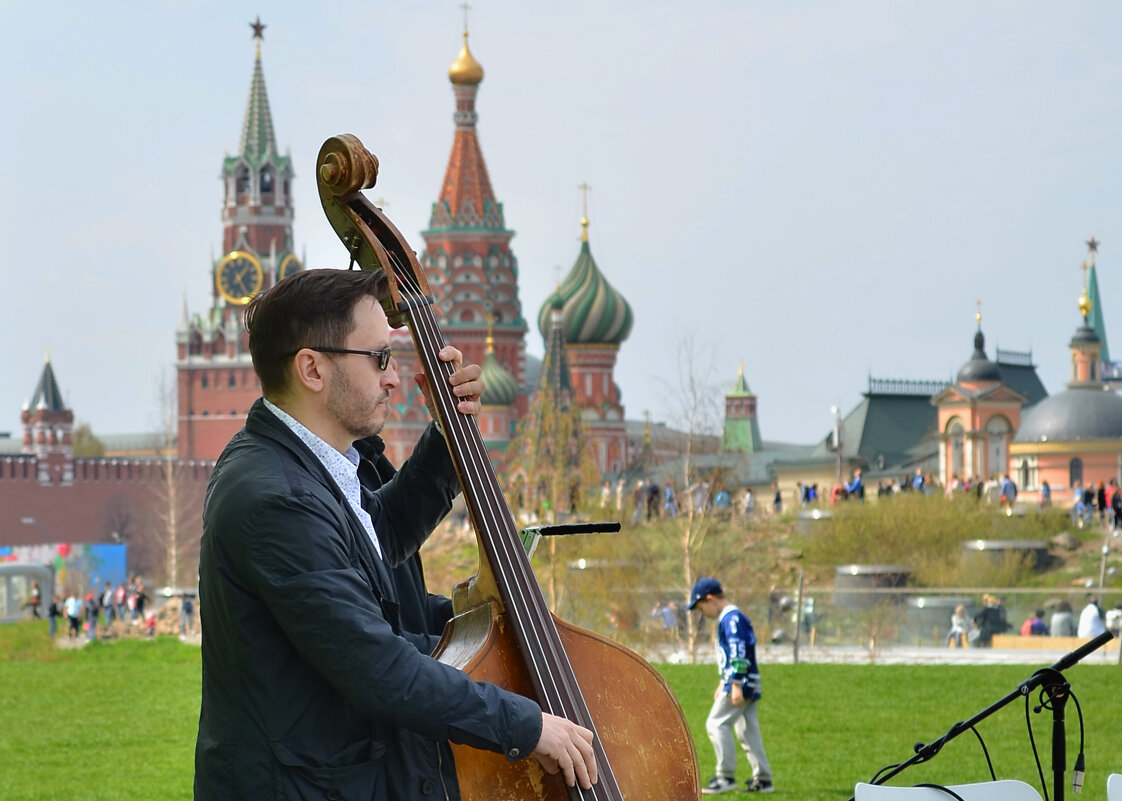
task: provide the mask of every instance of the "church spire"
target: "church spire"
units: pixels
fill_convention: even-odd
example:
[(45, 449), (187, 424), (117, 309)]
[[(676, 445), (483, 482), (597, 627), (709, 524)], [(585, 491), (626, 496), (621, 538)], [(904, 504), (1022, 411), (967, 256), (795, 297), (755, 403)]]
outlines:
[(1105, 363), (1110, 362), (1110, 358), (1105, 329), (1105, 325), (1101, 297), (1099, 290), (1095, 262), (1095, 257), (1100, 243), (1093, 236), (1086, 242), (1089, 253), (1089, 271), (1086, 278), (1085, 292), (1090, 307), (1087, 316), (1087, 324), (1093, 329), (1100, 339), (1102, 348), (1100, 358)]
[[(421, 232), (426, 248), (421, 260), (442, 317), (442, 325), (457, 327), (456, 339), (464, 343), (464, 358), (482, 364), (487, 356), (483, 346), (488, 315), (493, 316), (492, 341), (494, 359), (511, 373), (519, 387), (526, 387), (525, 342), (526, 323), (519, 298), (517, 259), (509, 244), (515, 232), (506, 228), (502, 205), (495, 197), (478, 137), (475, 101), (484, 73), (468, 46), (468, 33), (465, 19), (463, 44), (448, 73), (455, 101), (453, 141), (437, 200), (433, 203), (428, 227)], [(520, 393), (515, 403), (516, 417), (526, 412), (526, 396)]]
[(475, 107), (476, 96), (483, 78), (483, 69), (471, 53), (468, 46), (468, 33), (465, 21), (464, 40), (457, 58), (449, 68), (449, 79), (452, 84), (455, 101), (454, 121), (455, 125), (454, 140), (439, 198), (433, 206), (429, 230), (470, 228), (475, 229), (506, 230), (501, 204), (496, 201), (476, 132), (478, 117)]
[(261, 57), (261, 44), (266, 26), (258, 19), (250, 23), (255, 47), (254, 66), (237, 155), (225, 157), (223, 164), (224, 198), (222, 217), (224, 222), (222, 249), (223, 254), (247, 250), (259, 261), (265, 275), (251, 294), (267, 287), (287, 273), (299, 268), (297, 258), (289, 259), (282, 271), (281, 265), (294, 250), (292, 231), (293, 213), (291, 191), (293, 172), (290, 156), (278, 153), (270, 107), (266, 90)]
[(250, 26), (253, 30), (253, 37), (255, 41), (255, 61), (248, 102), (242, 130), (239, 154), (251, 165), (258, 166), (268, 157), (277, 153), (275, 137), (262, 68), (260, 47), (265, 26), (258, 17)]

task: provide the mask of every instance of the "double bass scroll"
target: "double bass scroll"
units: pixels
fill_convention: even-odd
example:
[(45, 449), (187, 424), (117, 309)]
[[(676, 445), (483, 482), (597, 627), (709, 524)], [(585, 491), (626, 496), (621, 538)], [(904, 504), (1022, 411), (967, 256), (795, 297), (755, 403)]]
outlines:
[(317, 185), (326, 215), (356, 264), (363, 269), (383, 269), (391, 292), (383, 305), (391, 326), (408, 326), (428, 382), (479, 545), (478, 574), (453, 592), (454, 614), (433, 656), (479, 679), (535, 699), (544, 710), (592, 729), (600, 780), (590, 790), (566, 787), (562, 777), (547, 775), (533, 758), (510, 762), (502, 755), (453, 745), (462, 798), (483, 801), (525, 799), (620, 801), (697, 801), (700, 791), (694, 745), (680, 707), (663, 678), (637, 654), (609, 639), (556, 618), (549, 609), (532, 570), (474, 417), (459, 414), (447, 378), (453, 368), (436, 357), (445, 343), (423, 268), (397, 228), (361, 194), (377, 180), (378, 162), (352, 134), (328, 138), (317, 159)]

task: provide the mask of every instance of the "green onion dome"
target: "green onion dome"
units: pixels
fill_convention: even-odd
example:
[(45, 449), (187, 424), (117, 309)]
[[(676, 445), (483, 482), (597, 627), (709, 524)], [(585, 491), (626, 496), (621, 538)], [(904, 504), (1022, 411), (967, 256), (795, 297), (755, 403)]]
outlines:
[(543, 305), (538, 316), (538, 326), (544, 338), (548, 340), (551, 328), (551, 311), (557, 301), (561, 302), (566, 329), (564, 338), (568, 344), (619, 344), (629, 336), (633, 323), (632, 310), (624, 297), (609, 284), (599, 269), (590, 251), (587, 233), (587, 218), (581, 220), (583, 228), (581, 251), (571, 271), (554, 294)]
[(495, 358), (493, 350), (493, 338), (489, 334), (486, 340), (486, 352), (481, 371), (481, 379), (484, 383), (484, 391), (481, 398), (482, 406), (508, 406), (513, 404), (518, 394), (518, 386), (514, 377)]

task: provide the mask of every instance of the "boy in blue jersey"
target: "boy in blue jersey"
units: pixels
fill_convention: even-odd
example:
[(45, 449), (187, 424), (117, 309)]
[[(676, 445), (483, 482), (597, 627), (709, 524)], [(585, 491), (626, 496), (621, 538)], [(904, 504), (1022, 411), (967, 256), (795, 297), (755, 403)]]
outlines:
[(746, 792), (769, 793), (774, 791), (770, 766), (765, 753), (759, 728), (757, 707), (760, 696), (760, 680), (755, 651), (756, 639), (749, 619), (725, 597), (720, 583), (714, 578), (700, 577), (692, 589), (688, 609), (698, 608), (705, 616), (717, 619), (717, 652), (720, 683), (715, 692), (713, 705), (707, 719), (706, 728), (716, 754), (716, 775), (700, 790), (704, 794), (719, 794), (735, 789), (736, 750), (734, 735), (744, 750), (753, 770), (753, 777), (744, 788)]

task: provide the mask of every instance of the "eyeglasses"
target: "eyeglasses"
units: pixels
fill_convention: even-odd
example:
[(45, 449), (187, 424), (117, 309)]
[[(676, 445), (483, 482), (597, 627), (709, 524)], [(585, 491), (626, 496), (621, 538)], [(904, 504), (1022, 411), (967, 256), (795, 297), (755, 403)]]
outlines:
[(379, 369), (384, 371), (388, 368), (392, 354), (392, 350), (390, 347), (380, 350), (372, 351), (340, 348), (324, 347), (309, 347), (308, 349), (322, 353), (363, 355), (376, 359)]

